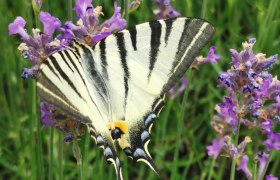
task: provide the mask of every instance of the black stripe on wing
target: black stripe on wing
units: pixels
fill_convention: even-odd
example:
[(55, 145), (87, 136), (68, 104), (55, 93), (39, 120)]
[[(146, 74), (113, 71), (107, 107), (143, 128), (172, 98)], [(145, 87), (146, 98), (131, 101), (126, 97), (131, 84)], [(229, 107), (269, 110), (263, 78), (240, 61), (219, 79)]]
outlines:
[(150, 60), (149, 70), (148, 79), (150, 79), (152, 71), (153, 71), (155, 63), (156, 63), (157, 58), (159, 51), (159, 47), (161, 42), (160, 42), (162, 27), (159, 21), (154, 21), (149, 23), (151, 30), (151, 38), (150, 43), (151, 49), (149, 54)]
[[(195, 35), (200, 30), (196, 28), (195, 27), (194, 31), (190, 31), (190, 26), (192, 29), (191, 25), (192, 19), (186, 19), (185, 21), (184, 28), (177, 46), (177, 50), (176, 55), (174, 61), (172, 65), (172, 69), (171, 72), (173, 72), (175, 68), (178, 64), (184, 54), (186, 49), (190, 44), (192, 40)], [(200, 23), (199, 24), (200, 27), (202, 22)]]
[(120, 56), (122, 67), (124, 71), (124, 82), (125, 94), (124, 109), (126, 106), (127, 98), (129, 89), (128, 82), (128, 81), (130, 77), (129, 69), (127, 63), (127, 53), (125, 45), (124, 36), (124, 35), (121, 31), (120, 33), (116, 33), (115, 35)]
[(135, 52), (137, 49), (137, 31), (135, 26), (133, 26), (133, 27), (129, 29), (130, 37), (131, 38), (132, 46)]
[(168, 44), (168, 40), (172, 29), (172, 25), (175, 19), (165, 19), (164, 21), (166, 26), (165, 31), (165, 39), (164, 37), (165, 41), (165, 46), (169, 45)]
[(103, 40), (99, 43), (100, 53), (100, 58), (102, 65), (102, 70), (103, 76), (107, 79), (108, 79), (107, 64), (108, 66), (106, 55), (106, 44), (105, 40)]

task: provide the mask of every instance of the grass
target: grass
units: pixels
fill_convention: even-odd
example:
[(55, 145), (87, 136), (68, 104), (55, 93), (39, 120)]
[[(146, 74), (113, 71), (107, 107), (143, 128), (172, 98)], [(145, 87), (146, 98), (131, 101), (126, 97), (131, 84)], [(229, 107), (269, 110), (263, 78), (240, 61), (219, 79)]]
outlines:
[[(189, 79), (188, 87), (183, 95), (173, 100), (168, 100), (165, 108), (156, 122), (152, 132), (152, 139), (149, 148), (157, 166), (162, 179), (228, 179), (230, 171), (230, 160), (226, 158), (219, 158), (215, 160), (207, 156), (205, 148), (216, 135), (210, 124), (211, 119), (215, 113), (214, 106), (221, 101), (225, 91), (221, 88), (217, 88), (217, 74), (229, 68), (230, 57), (229, 48), (241, 49), (241, 43), (251, 37), (257, 37), (255, 52), (262, 52), (268, 55), (280, 54), (280, 40), (279, 36), (280, 28), (280, 1), (276, 0), (230, 0), (226, 1), (218, 0), (206, 1), (177, 0), (171, 3), (175, 9), (181, 12), (182, 16), (191, 16), (204, 18), (216, 26), (216, 34), (208, 46), (216, 45), (221, 58), (218, 65), (204, 65), (198, 70), (189, 70), (186, 74)], [(0, 72), (0, 179), (76, 179), (82, 174), (83, 179), (115, 179), (113, 165), (108, 166), (104, 159), (102, 152), (86, 134), (78, 142), (83, 160), (81, 168), (77, 164), (72, 151), (73, 144), (63, 142), (63, 134), (53, 129), (42, 127), (39, 118), (39, 99), (36, 95), (33, 80), (22, 80), (20, 76), (23, 67), (29, 66), (17, 51), (17, 47), (20, 42), (19, 38), (8, 36), (7, 26), (17, 16), (23, 16), (27, 21), (27, 26), (29, 33), (36, 21), (32, 10), (31, 1), (13, 0), (15, 1), (3, 0), (0, 3), (1, 22), (0, 35), (0, 57), (1, 61)], [(123, 166), (123, 175), (125, 179), (159, 179), (147, 166), (141, 163), (134, 163), (123, 154), (119, 153)], [(64, 22), (75, 15), (71, 13), (71, 3), (67, 0), (59, 0), (55, 1), (44, 0), (42, 9), (60, 18)], [(154, 19), (153, 10), (157, 8), (151, 5), (151, 1), (144, 1), (138, 10), (129, 15), (129, 26)], [(278, 169), (280, 160), (280, 152), (274, 152), (267, 172), (280, 177)], [(95, 0), (93, 5), (102, 5), (105, 13), (104, 19), (108, 18), (113, 12), (112, 1)], [(279, 61), (273, 68), (274, 75), (279, 75)], [(245, 152), (253, 153), (255, 150), (253, 145), (249, 145)], [(236, 171), (236, 178), (241, 179), (246, 179), (242, 173)], [(201, 54), (205, 55), (208, 51), (205, 47)], [(245, 132), (241, 129), (240, 134), (244, 137)], [(256, 135), (246, 133), (251, 137)], [(252, 163), (250, 168), (254, 168)]]

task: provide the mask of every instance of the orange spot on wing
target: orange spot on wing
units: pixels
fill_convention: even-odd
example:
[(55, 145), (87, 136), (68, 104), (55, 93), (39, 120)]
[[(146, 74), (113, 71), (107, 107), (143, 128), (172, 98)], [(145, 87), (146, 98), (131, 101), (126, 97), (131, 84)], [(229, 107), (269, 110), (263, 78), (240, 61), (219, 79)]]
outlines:
[(128, 131), (128, 129), (125, 121), (114, 121), (114, 126), (120, 129), (123, 133), (127, 133)]

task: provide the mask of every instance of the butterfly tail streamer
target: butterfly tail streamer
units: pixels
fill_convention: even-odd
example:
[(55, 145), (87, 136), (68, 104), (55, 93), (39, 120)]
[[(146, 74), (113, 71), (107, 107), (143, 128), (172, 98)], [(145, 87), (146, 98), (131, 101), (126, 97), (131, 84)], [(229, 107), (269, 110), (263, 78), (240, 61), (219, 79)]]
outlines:
[(121, 165), (120, 161), (117, 155), (115, 147), (111, 138), (109, 137), (103, 138), (102, 135), (98, 134), (92, 125), (88, 125), (88, 128), (91, 138), (93, 138), (96, 143), (98, 147), (104, 150), (104, 155), (107, 162), (108, 163), (112, 163), (114, 166), (117, 177), (118, 180), (123, 180)]

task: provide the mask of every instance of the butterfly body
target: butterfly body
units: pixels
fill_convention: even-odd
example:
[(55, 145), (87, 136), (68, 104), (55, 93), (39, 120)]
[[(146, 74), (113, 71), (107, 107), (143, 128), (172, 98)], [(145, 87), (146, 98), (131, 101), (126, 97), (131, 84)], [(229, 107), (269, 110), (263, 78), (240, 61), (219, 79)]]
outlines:
[(150, 22), (138, 25), (128, 30), (124, 30), (109, 36), (97, 44), (92, 48), (76, 41), (72, 42), (71, 48), (53, 54), (41, 65), (39, 73), (36, 78), (37, 92), (43, 100), (56, 106), (71, 118), (88, 125), (91, 136), (95, 139), (98, 146), (103, 148), (106, 159), (114, 164), (118, 179), (122, 179), (120, 160), (118, 159), (114, 143), (117, 141), (126, 154), (134, 160), (146, 162), (156, 173), (156, 169), (147, 147), (150, 137), (150, 132), (154, 120), (164, 106), (164, 95), (182, 76), (202, 48), (210, 39), (214, 32), (213, 26), (201, 19), (189, 18), (177, 18)]

